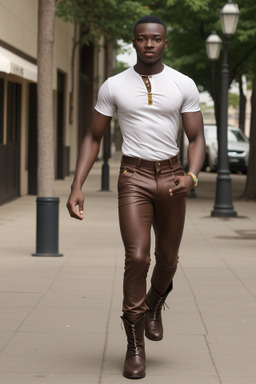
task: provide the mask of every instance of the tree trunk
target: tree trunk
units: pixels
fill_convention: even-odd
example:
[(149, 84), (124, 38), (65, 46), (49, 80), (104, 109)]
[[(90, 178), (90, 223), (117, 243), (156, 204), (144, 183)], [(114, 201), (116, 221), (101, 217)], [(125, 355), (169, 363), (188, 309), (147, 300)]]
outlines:
[(255, 72), (252, 84), (251, 109), (251, 114), (250, 137), (250, 147), (249, 160), (245, 190), (242, 196), (249, 199), (256, 199), (256, 150), (255, 152), (256, 144), (256, 74)]
[(54, 25), (54, 22), (57, 0), (39, 0), (38, 15), (38, 196), (49, 197), (54, 196), (54, 152), (53, 129), (53, 103), (52, 82), (53, 60)]
[(246, 97), (244, 94), (243, 89), (242, 78), (240, 75), (239, 82), (239, 97), (240, 95), (239, 102), (239, 127), (244, 133), (245, 129), (245, 125), (246, 109)]
[(54, 23), (57, 0), (39, 0), (38, 5), (38, 95), (38, 185), (37, 210), (36, 235), (36, 252), (31, 255), (36, 256), (55, 256), (63, 256), (58, 251), (58, 212), (59, 198), (54, 197), (54, 159), (53, 126), (53, 100), (52, 83), (53, 61)]

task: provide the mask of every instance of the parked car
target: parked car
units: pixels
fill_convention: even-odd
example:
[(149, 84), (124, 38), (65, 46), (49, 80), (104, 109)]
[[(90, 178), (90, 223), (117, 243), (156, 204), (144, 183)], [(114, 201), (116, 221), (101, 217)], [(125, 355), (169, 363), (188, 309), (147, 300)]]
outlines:
[[(247, 171), (249, 151), (249, 141), (242, 131), (238, 127), (228, 126), (228, 151), (229, 167), (231, 172), (240, 172), (246, 173)], [(206, 170), (208, 166), (211, 171), (217, 171), (218, 157), (217, 132), (217, 125), (205, 125), (204, 130), (205, 130), (206, 148), (206, 157), (204, 167)]]
[[(241, 172), (246, 173), (247, 171), (249, 151), (249, 140), (239, 128), (231, 126), (228, 126), (228, 151), (229, 167), (231, 172)], [(204, 164), (202, 170), (216, 171), (218, 163), (218, 152), (217, 133), (217, 129), (216, 125), (205, 125), (204, 128), (205, 132), (206, 146), (206, 155)], [(183, 164), (186, 168), (187, 162), (186, 157), (188, 143), (187, 138), (184, 141), (184, 162)]]

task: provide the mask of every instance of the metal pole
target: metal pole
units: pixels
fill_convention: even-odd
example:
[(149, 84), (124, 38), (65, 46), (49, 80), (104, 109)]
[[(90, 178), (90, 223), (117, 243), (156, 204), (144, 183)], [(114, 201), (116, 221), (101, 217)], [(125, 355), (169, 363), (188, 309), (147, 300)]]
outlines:
[(218, 150), (218, 171), (216, 187), (216, 193), (214, 209), (211, 213), (211, 217), (236, 217), (237, 215), (232, 203), (232, 190), (228, 158), (227, 132), (228, 116), (228, 96), (229, 80), (228, 57), (228, 49), (230, 42), (230, 36), (225, 36), (223, 47), (223, 61), (221, 75), (221, 94), (220, 117), (219, 147)]
[(215, 61), (217, 60), (211, 60), (211, 83), (212, 93), (214, 105), (214, 112), (217, 129), (217, 141), (219, 141), (219, 100), (217, 91), (216, 87), (215, 72)]
[(109, 168), (108, 159), (110, 158), (111, 146), (111, 136), (110, 127), (109, 127), (106, 132), (104, 136), (103, 143), (103, 157), (102, 174), (101, 187), (101, 191), (109, 191)]

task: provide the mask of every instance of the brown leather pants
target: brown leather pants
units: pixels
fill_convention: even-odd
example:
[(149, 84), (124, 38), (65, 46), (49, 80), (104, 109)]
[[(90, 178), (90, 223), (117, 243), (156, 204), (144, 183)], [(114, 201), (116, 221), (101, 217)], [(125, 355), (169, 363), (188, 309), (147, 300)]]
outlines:
[(146, 280), (150, 262), (151, 227), (153, 227), (155, 236), (155, 264), (151, 280), (152, 285), (161, 296), (166, 292), (171, 283), (177, 268), (178, 258), (178, 252), (182, 236), (185, 218), (186, 202), (186, 197), (170, 197), (169, 190), (174, 184), (174, 175), (185, 175), (177, 156), (164, 161), (152, 162), (123, 156), (120, 169), (120, 173), (118, 181), (119, 217), (120, 228), (125, 250), (125, 266), (123, 286), (124, 297), (123, 302), (123, 311), (126, 318), (133, 322), (147, 310), (145, 302), (146, 290)]

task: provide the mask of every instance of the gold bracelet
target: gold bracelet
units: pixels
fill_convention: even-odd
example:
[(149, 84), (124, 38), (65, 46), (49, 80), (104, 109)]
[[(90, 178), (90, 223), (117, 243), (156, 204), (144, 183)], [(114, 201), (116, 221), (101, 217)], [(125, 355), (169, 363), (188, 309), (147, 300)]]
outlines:
[(191, 176), (191, 177), (193, 181), (193, 185), (195, 188), (198, 184), (198, 179), (192, 172), (188, 172), (187, 175)]

